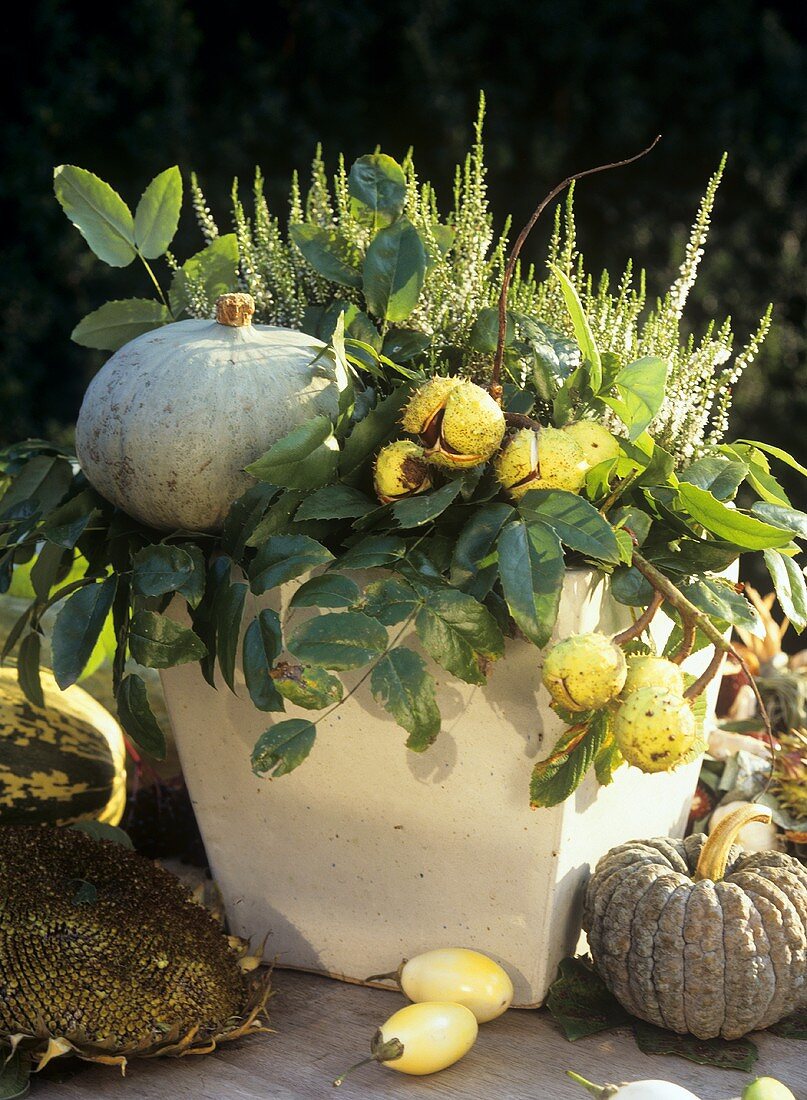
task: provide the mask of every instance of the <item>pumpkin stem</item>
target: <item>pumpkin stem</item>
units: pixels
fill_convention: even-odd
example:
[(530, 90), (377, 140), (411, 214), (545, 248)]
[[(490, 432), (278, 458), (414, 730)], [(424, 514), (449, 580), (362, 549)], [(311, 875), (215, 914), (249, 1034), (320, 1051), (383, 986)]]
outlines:
[(742, 828), (754, 821), (770, 823), (772, 815), (770, 809), (760, 805), (746, 805), (739, 808), (720, 821), (705, 843), (700, 855), (694, 876), (695, 881), (707, 880), (720, 881), (725, 877), (730, 850)]
[(255, 303), (253, 298), (249, 293), (227, 293), (218, 297), (215, 304), (215, 318), (217, 323), (230, 327), (243, 327), (251, 323), (251, 319), (255, 311)]

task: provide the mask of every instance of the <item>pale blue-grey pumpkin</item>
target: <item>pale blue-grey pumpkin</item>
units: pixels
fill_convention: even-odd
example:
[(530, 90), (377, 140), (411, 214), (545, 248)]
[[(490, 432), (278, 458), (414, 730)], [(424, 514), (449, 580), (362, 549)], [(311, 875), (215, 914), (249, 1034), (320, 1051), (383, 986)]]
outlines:
[(251, 324), (254, 303), (249, 295), (231, 294), (218, 299), (215, 320), (183, 320), (141, 335), (117, 351), (91, 382), (80, 411), (76, 433), (76, 454), (89, 481), (104, 497), (141, 522), (162, 530), (214, 531), (220, 528), (232, 502), (255, 482), (243, 469), (296, 427), (320, 413), (334, 419), (338, 411), (339, 392), (331, 362), (322, 356), (323, 342), (295, 330)]

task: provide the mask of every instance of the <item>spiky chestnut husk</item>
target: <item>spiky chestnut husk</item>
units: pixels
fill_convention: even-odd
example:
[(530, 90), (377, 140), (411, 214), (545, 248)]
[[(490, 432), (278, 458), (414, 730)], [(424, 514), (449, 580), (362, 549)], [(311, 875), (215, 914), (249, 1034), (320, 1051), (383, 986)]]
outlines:
[(433, 487), (428, 465), (424, 459), (424, 449), (413, 441), (399, 440), (385, 446), (379, 451), (374, 465), (373, 482), (376, 495), (382, 504), (409, 497), (425, 491)]
[(469, 381), (455, 378), (435, 377), (417, 390), (406, 408), (402, 421), (404, 429), (419, 436), (424, 446), (424, 457), (431, 463), (448, 468), (470, 468), (488, 460), (500, 446), (505, 430), (504, 414), (497, 403), (486, 390)]
[(778, 735), (780, 749), (774, 761), (772, 789), (783, 808), (798, 822), (807, 822), (807, 730), (793, 730), (788, 733)]
[(500, 483), (512, 499), (519, 500), (529, 489), (544, 489), (555, 488), (577, 493), (582, 489), (589, 466), (579, 445), (562, 430), (547, 427), (539, 429), (522, 428), (515, 432), (500, 451), (495, 461), (495, 472)]
[(627, 670), (624, 652), (606, 636), (597, 632), (570, 637), (558, 643), (547, 653), (542, 672), (542, 679), (554, 702), (570, 711), (579, 712), (603, 707), (619, 694), (624, 684)]
[(681, 667), (666, 659), (644, 654), (634, 654), (627, 657), (627, 675), (622, 694), (625, 698), (633, 691), (643, 687), (659, 687), (683, 697), (685, 689), (685, 681)]
[(628, 762), (646, 772), (668, 771), (691, 760), (705, 747), (695, 717), (689, 704), (682, 696), (660, 687), (641, 687), (629, 694), (620, 705), (614, 718), (613, 729), (620, 751)]
[(603, 425), (593, 421), (577, 421), (565, 426), (562, 430), (577, 443), (583, 452), (587, 465), (593, 467), (602, 462), (617, 458), (620, 454), (620, 446), (618, 441)]
[(76, 830), (48, 827), (8, 826), (0, 828), (0, 1037), (30, 1053), (39, 1068), (56, 1055), (71, 1054), (87, 1060), (125, 1066), (127, 1058), (209, 1052), (219, 1043), (264, 1029), (261, 1020), (269, 993), (268, 975), (259, 975), (243, 941), (228, 938), (209, 913), (194, 901), (174, 876), (132, 851)]

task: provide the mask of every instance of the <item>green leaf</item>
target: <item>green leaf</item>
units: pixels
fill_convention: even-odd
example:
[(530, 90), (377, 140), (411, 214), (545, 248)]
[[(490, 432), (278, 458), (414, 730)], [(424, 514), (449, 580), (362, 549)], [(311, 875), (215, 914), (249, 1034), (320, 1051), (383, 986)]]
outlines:
[(604, 710), (594, 714), (587, 728), (571, 727), (559, 739), (549, 757), (537, 763), (533, 770), (530, 787), (530, 804), (534, 807), (552, 807), (565, 801), (576, 789), (604, 746), (608, 733), (608, 715)]
[(785, 1038), (797, 1040), (807, 1040), (807, 1004), (793, 1014), (766, 1029), (772, 1034)]
[(216, 630), (218, 662), (225, 682), (231, 691), (235, 691), (234, 681), (240, 634), (241, 623), (248, 586), (241, 581), (230, 585), (222, 586), (215, 596), (214, 611)]
[(766, 502), (757, 502), (751, 508), (752, 513), (764, 521), (787, 530), (794, 536), (798, 538), (807, 538), (807, 514), (796, 509)]
[(465, 682), (480, 684), (486, 681), (482, 660), (498, 659), (504, 653), (504, 640), (495, 619), (485, 607), (468, 594), (452, 588), (432, 589), (416, 614), (415, 624), (417, 633), (423, 647), (438, 664)]
[(332, 572), (328, 572), (319, 576), (315, 576), (301, 585), (290, 600), (289, 608), (308, 607), (331, 608), (346, 608), (356, 603), (360, 596), (360, 590), (357, 584), (351, 579)]
[(193, 287), (198, 284), (202, 285), (207, 298), (212, 302), (220, 295), (237, 289), (237, 273), (239, 257), (236, 234), (226, 234), (216, 238), (203, 249), (186, 260), (175, 274), (172, 280), (169, 297), (174, 316), (178, 317), (188, 308)]
[(138, 336), (168, 323), (172, 320), (171, 313), (162, 303), (149, 299), (133, 298), (108, 302), (83, 318), (71, 333), (71, 339), (81, 346), (102, 350), (115, 351)]
[(152, 180), (143, 193), (136, 209), (134, 220), (134, 242), (141, 254), (148, 259), (160, 257), (166, 252), (177, 231), (182, 201), (182, 179), (178, 166), (173, 166), (160, 173)]
[(600, 395), (602, 400), (619, 415), (628, 430), (628, 439), (634, 441), (645, 431), (660, 409), (664, 401), (669, 364), (666, 360), (651, 356), (645, 356), (625, 366), (616, 376), (615, 385), (620, 397)]
[(327, 280), (342, 286), (357, 288), (362, 286), (362, 278), (357, 251), (345, 237), (335, 229), (304, 223), (290, 225), (290, 237), (310, 266)]
[(594, 768), (598, 783), (602, 786), (610, 785), (617, 769), (625, 763), (624, 759), (613, 735), (609, 732), (594, 759)]
[(613, 572), (610, 582), (610, 594), (617, 602), (627, 606), (640, 607), (646, 606), (653, 597), (653, 589), (649, 582), (634, 566), (627, 568), (621, 567)]
[(193, 543), (188, 542), (180, 544), (179, 548), (191, 558), (192, 570), (190, 575), (177, 590), (180, 595), (184, 597), (191, 608), (197, 608), (201, 602), (205, 592), (206, 584), (206, 564), (204, 555), (200, 547)]
[(19, 1100), (29, 1094), (30, 1084), (30, 1077), (33, 1070), (32, 1058), (29, 1052), (19, 1049), (12, 1051), (5, 1043), (0, 1043), (0, 1100)]
[(400, 430), (401, 412), (411, 396), (411, 387), (407, 384), (403, 384), (392, 391), (390, 395), (380, 401), (354, 428), (344, 443), (339, 465), (340, 475), (343, 480), (351, 478), (362, 470), (370, 457), (380, 446), (389, 441), (393, 434), (397, 435)]
[(116, 699), (119, 719), (126, 733), (135, 743), (152, 757), (158, 760), (165, 760), (167, 748), (165, 735), (150, 707), (145, 683), (140, 676), (132, 674), (124, 677), (118, 689)]
[(725, 505), (718, 501), (707, 491), (686, 483), (681, 483), (677, 494), (683, 506), (692, 518), (717, 537), (747, 549), (756, 550), (786, 545), (791, 539), (790, 533)]
[(266, 452), (246, 468), (246, 472), (259, 480), (291, 489), (315, 489), (325, 484), (332, 478), (339, 460), (339, 450), (330, 419), (322, 414), (312, 418), (293, 430), (277, 442)]
[(475, 509), (470, 518), (460, 532), (455, 545), (451, 565), (451, 584), (482, 600), (486, 596), (495, 580), (497, 567), (495, 563), (483, 568), (480, 563), (488, 557), (504, 524), (515, 514), (512, 506), (502, 503), (491, 503)]
[(271, 727), (261, 735), (254, 748), (251, 757), (252, 771), (261, 778), (271, 771), (273, 779), (291, 772), (307, 758), (313, 747), (316, 736), (316, 726), (307, 719), (293, 718), (282, 721)]
[(691, 1035), (679, 1035), (637, 1020), (632, 1024), (637, 1044), (644, 1054), (675, 1055), (697, 1064), (750, 1073), (758, 1057), (758, 1050), (753, 1041), (747, 1038), (734, 1040), (716, 1039), (700, 1040)]
[(207, 654), (207, 647), (191, 629), (184, 627), (165, 616), (152, 611), (140, 610), (133, 615), (130, 625), (129, 643), (132, 656), (139, 663), (147, 667), (160, 669), (200, 660)]
[(546, 1005), (553, 1018), (563, 1031), (567, 1040), (574, 1041), (599, 1032), (627, 1026), (633, 1020), (612, 995), (590, 963), (582, 958), (566, 958), (561, 961), (557, 979), (550, 987), (547, 997)]
[(23, 639), (20, 645), (17, 657), (17, 667), (19, 683), (26, 697), (35, 706), (44, 708), (45, 704), (40, 677), (40, 662), (41, 640), (40, 635), (34, 631), (30, 631)]
[(303, 662), (334, 670), (344, 670), (360, 667), (382, 654), (387, 646), (387, 631), (381, 624), (360, 612), (345, 611), (329, 613), (312, 618), (298, 626), (287, 642), (288, 649)]
[(140, 550), (132, 557), (132, 588), (135, 594), (147, 597), (154, 597), (177, 591), (188, 583), (194, 571), (194, 561), (186, 550), (168, 544), (153, 544)]
[(241, 562), (248, 540), (252, 536), (270, 505), (282, 490), (278, 487), (263, 483), (254, 484), (232, 504), (225, 520), (222, 532), (222, 545), (226, 553), (234, 560)]
[(694, 462), (678, 475), (680, 480), (697, 486), (708, 491), (720, 501), (732, 500), (739, 486), (748, 474), (748, 466), (742, 462), (712, 455), (708, 455)]
[(367, 584), (364, 593), (363, 612), (386, 626), (393, 626), (403, 621), (411, 615), (422, 602), (421, 598), (412, 586), (405, 581), (391, 577)]
[(395, 647), (387, 652), (373, 668), (370, 681), (371, 690), (376, 702), (383, 706), (410, 735), (407, 741), (407, 747), (418, 752), (426, 750), (434, 741), (440, 731), (441, 717), (435, 698), (435, 683), (422, 657), (406, 647)]
[(504, 596), (513, 619), (524, 634), (535, 644), (542, 647), (549, 641), (555, 624), (565, 572), (564, 558), (560, 542), (554, 531), (543, 523), (527, 523), (522, 517), (508, 523), (503, 529), (498, 539), (499, 571)]
[(76, 822), (66, 827), (72, 830), (86, 834), (98, 842), (107, 841), (129, 851), (134, 850), (133, 842), (127, 833), (121, 828), (96, 820), (85, 820)]
[(412, 329), (392, 329), (387, 332), (382, 345), (382, 354), (388, 358), (398, 363), (406, 362), (418, 356), (430, 346), (431, 338), (428, 334)]
[(397, 220), (403, 211), (406, 195), (406, 180), (401, 166), (390, 156), (379, 153), (359, 157), (351, 167), (348, 180), (348, 190), (352, 200), (352, 210), (355, 217), (362, 222), (369, 223), (374, 231)]
[(273, 663), (282, 650), (282, 631), (278, 614), (271, 609), (264, 609), (248, 626), (244, 636), (243, 647), (243, 670), (246, 683), (253, 706), (262, 711), (282, 711), (284, 707), (283, 698), (271, 675)]
[(776, 458), (805, 477), (807, 477), (807, 469), (784, 450), (778, 447), (769, 444), (751, 440), (738, 440), (737, 443), (744, 444), (762, 451)]
[(349, 549), (337, 559), (335, 566), (340, 569), (362, 570), (391, 565), (402, 558), (406, 552), (406, 543), (400, 538), (396, 536), (369, 536)]
[(35, 594), (41, 600), (46, 600), (56, 584), (59, 577), (63, 571), (66, 553), (62, 547), (45, 542), (29, 572), (29, 578)]
[(38, 533), (54, 546), (64, 549), (72, 549), (90, 522), (98, 513), (98, 501), (92, 490), (85, 490), (72, 497), (47, 515)]
[(393, 224), (379, 231), (368, 247), (363, 266), (363, 289), (368, 308), (372, 314), (386, 321), (400, 322), (406, 319), (415, 308), (424, 282), (427, 264), (426, 250), (417, 229), (404, 217)]
[(342, 484), (327, 485), (315, 491), (304, 500), (295, 514), (296, 521), (356, 518), (364, 515), (376, 508), (377, 504), (362, 492), (350, 486)]
[(281, 492), (277, 499), (265, 510), (265, 514), (260, 518), (246, 538), (244, 543), (248, 547), (261, 547), (268, 538), (278, 534), (289, 534), (294, 525), (293, 520), (294, 513), (306, 496), (305, 492), (298, 490), (286, 490)]
[[(484, 307), (479, 311), (469, 334), (468, 343), (471, 348), (481, 353), (491, 355), (495, 353), (498, 345), (499, 327), (498, 309), (491, 307)], [(509, 346), (515, 338), (515, 323), (512, 316), (509, 312), (506, 316), (505, 347)]]
[(764, 559), (774, 585), (776, 595), (784, 613), (792, 624), (795, 630), (799, 633), (807, 627), (807, 588), (803, 570), (789, 557), (774, 550), (765, 550)]
[(320, 710), (330, 705), (340, 702), (344, 693), (343, 686), (339, 678), (322, 668), (317, 667), (282, 664), (274, 670), (274, 683), (281, 695), (291, 703), (305, 709)]
[(308, 571), (333, 560), (333, 554), (318, 542), (307, 535), (276, 535), (269, 537), (259, 550), (249, 569), (250, 586), (254, 594), (259, 595)]
[(737, 625), (758, 633), (760, 625), (758, 614), (750, 603), (742, 594), (737, 592), (732, 583), (723, 578), (708, 578), (680, 584), (679, 589), (695, 606), (713, 619), (720, 626)]
[(555, 489), (528, 490), (518, 507), (529, 523), (536, 519), (551, 527), (563, 544), (591, 558), (617, 565), (620, 559), (619, 548), (612, 525), (600, 514), (596, 508), (577, 494)]
[(445, 511), (461, 492), (462, 488), (462, 481), (458, 479), (449, 482), (438, 490), (413, 496), (395, 502), (392, 508), (393, 515), (402, 528), (412, 528), (421, 526), (432, 521)]
[(554, 264), (549, 264), (550, 268), (558, 279), (571, 321), (576, 339), (584, 359), (589, 364), (590, 385), (594, 394), (598, 394), (602, 383), (602, 364), (601, 357), (582, 304), (574, 285), (566, 274)]
[(125, 267), (135, 258), (134, 237), (134, 221), (130, 210), (119, 194), (93, 173), (71, 165), (61, 165), (54, 170), (54, 189), (56, 197), (70, 221), (76, 226), (94, 253), (107, 264), (114, 267)]
[(22, 505), (29, 503), (38, 514), (46, 514), (52, 511), (64, 497), (71, 485), (73, 477), (70, 464), (63, 457), (40, 455), (29, 460), (15, 477), (0, 499), (0, 520)]
[(53, 674), (59, 687), (63, 690), (77, 681), (88, 662), (101, 633), (112, 605), (117, 584), (117, 577), (111, 577), (101, 582), (88, 585), (77, 590), (66, 599), (55, 620), (51, 642)]

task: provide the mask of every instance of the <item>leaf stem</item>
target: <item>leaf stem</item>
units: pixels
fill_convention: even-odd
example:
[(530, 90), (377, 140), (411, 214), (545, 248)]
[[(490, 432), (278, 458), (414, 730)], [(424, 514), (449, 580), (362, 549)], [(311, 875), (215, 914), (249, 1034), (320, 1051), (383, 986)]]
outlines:
[(505, 268), (498, 305), (498, 321), (499, 327), (497, 345), (489, 390), (496, 401), (501, 402), (502, 388), (500, 380), (503, 362), (506, 336), (507, 297), (521, 249), (534, 226), (546, 207), (572, 183), (587, 176), (631, 164), (648, 154), (661, 139), (659, 134), (650, 145), (639, 153), (628, 158), (594, 167), (572, 174), (559, 183), (543, 198), (518, 236), (513, 246)]
[(139, 250), (137, 254), (145, 268), (158, 293), (161, 300), (173, 318), (173, 312), (167, 298), (154, 273), (149, 263)]

